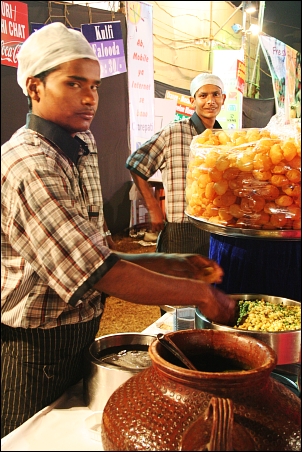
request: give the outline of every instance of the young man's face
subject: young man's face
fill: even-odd
[[[73,136],[78,132],[86,131],[90,126],[98,106],[98,88],[100,84],[100,67],[97,61],[89,59],[79,59],[61,64],[58,69],[50,73],[43,82],[36,78],[32,78],[32,82],[28,81],[28,85],[29,93],[32,99],[32,112],[46,120],[51,121],[60,126]]]
[[[191,97],[192,104],[195,108],[197,115],[201,118],[215,119],[220,112],[221,108],[224,103],[226,96],[218,86],[210,84],[203,86],[196,92],[195,97]]]

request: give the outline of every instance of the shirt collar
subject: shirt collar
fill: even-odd
[[[44,119],[31,113],[27,114],[26,128],[33,130],[39,133],[59,147],[68,158],[76,165],[79,157],[80,150],[82,147],[82,154],[86,155],[89,154],[89,149],[85,142],[78,137],[73,137],[66,132],[63,128],[52,122]]]
[[[198,134],[201,134],[206,128],[199,117],[196,112],[194,112],[190,119],[194,126]],[[221,129],[221,127],[218,121],[216,119],[214,125],[213,129]]]

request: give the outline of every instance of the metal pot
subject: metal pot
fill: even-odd
[[[272,348],[277,354],[278,359],[277,364],[282,365],[297,363],[301,363],[301,330],[296,330],[280,332],[267,332],[240,330],[220,324],[212,322],[205,317],[203,315],[197,307],[195,322],[197,329],[212,329],[230,332],[246,334],[264,342]],[[300,305],[299,302],[285,298],[258,294],[234,294],[229,296],[238,301],[241,300],[248,300],[263,299],[266,301],[277,304],[282,303],[285,305]]]
[[[104,336],[97,338],[89,348],[86,357],[86,364],[85,375],[83,381],[83,389],[84,401],[89,408],[94,411],[102,411],[108,399],[111,395],[120,385],[139,372],[147,367],[136,368],[116,367],[108,365],[101,361],[102,357],[106,356],[112,353],[117,353],[121,350],[139,350],[148,351],[149,346],[156,337],[154,336],[141,333],[118,333]]]

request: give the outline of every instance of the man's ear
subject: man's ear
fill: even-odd
[[[39,102],[40,98],[40,94],[39,96],[40,91],[40,87],[43,82],[38,78],[31,76],[27,78],[26,85],[28,95],[31,99],[36,101]]]
[[[190,103],[193,105],[191,106],[195,106],[195,97],[190,96]]]

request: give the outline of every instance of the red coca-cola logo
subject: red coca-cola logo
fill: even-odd
[[[7,42],[1,41],[1,62],[5,62],[5,61],[17,64],[17,55],[20,49],[22,44],[18,41],[9,41]]]

